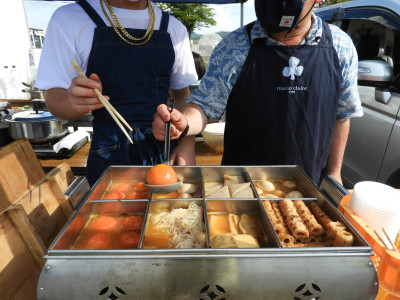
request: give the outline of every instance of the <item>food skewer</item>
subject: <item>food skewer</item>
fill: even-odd
[[[382,228],[382,230],[384,233],[389,242],[393,248],[396,252],[400,252],[399,251],[396,246],[395,246],[393,242],[389,236],[384,228]]]
[[[94,90],[97,95],[99,99],[110,114],[114,120],[126,136],[131,143],[133,144],[132,140],[121,123],[118,119],[118,118],[131,130],[129,131],[133,131],[133,130],[125,120],[111,104],[105,98],[100,92],[98,89],[94,89]],[[71,64],[77,71],[80,75],[87,78],[86,74],[83,71],[79,66],[75,60],[74,59],[71,63]]]
[[[385,248],[389,248],[385,242],[381,237],[375,229],[374,232],[379,239],[381,241]]]

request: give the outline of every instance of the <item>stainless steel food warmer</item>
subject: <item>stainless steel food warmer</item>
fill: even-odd
[[[331,299],[336,300],[375,299],[379,289],[377,274],[371,261],[372,249],[330,201],[329,195],[318,189],[297,166],[196,166],[192,167],[174,166],[176,173],[183,181],[199,184],[201,191],[195,198],[175,199],[158,199],[152,194],[147,199],[117,200],[101,200],[111,184],[116,181],[145,180],[149,167],[135,166],[110,166],[88,194],[46,253],[46,262],[39,279],[37,293],[38,299],[239,299],[292,299]],[[355,237],[354,244],[348,247],[330,247],[286,248],[282,246],[263,205],[253,181],[263,178],[274,179],[290,179],[296,181],[304,193],[303,201],[315,201],[324,207],[326,214],[334,220],[342,222]],[[144,249],[143,242],[150,215],[165,206],[179,206],[192,202],[202,206],[206,238],[206,247],[199,249]],[[83,227],[76,224],[85,224],[91,215],[119,215],[131,214],[143,216],[144,220],[138,249],[80,250],[73,247]],[[213,213],[242,213],[253,214],[260,219],[267,242],[261,248],[237,249],[216,249],[211,247],[207,214]],[[205,197],[205,182],[223,180],[225,174],[243,176],[250,182],[255,197],[248,199],[215,199]],[[109,203],[119,203],[118,209],[108,209]]]

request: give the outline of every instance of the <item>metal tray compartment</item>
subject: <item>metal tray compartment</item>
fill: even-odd
[[[59,236],[54,244],[53,249],[90,252],[95,250],[110,249],[140,248],[139,247],[149,202],[148,200],[96,200],[85,203],[79,211],[70,221],[64,229],[63,234]],[[134,236],[137,240],[137,245],[133,246],[131,241]]]
[[[89,193],[47,252],[45,257],[47,261],[38,282],[38,299],[226,299],[375,299],[378,291],[378,281],[375,269],[371,261],[371,248],[333,205],[320,192],[301,170],[295,166],[213,167],[198,166],[192,167],[173,167],[180,178],[198,185],[201,191],[193,198],[158,198],[152,195],[145,199],[102,200],[114,183],[144,180],[149,167],[110,166]],[[303,201],[315,201],[323,207],[326,214],[334,220],[342,222],[356,239],[352,247],[308,247],[285,248],[280,241],[261,201],[282,201],[283,198],[260,198],[254,182],[265,178],[278,180],[285,179],[296,180],[304,194]],[[203,208],[205,248],[193,249],[144,249],[143,243],[149,223],[149,216],[159,212],[169,211],[174,207],[187,207],[191,202]],[[86,224],[95,216],[112,216],[121,218],[136,214],[144,218],[138,248],[132,249],[90,249],[76,249],[74,245],[85,227],[76,224]],[[262,229],[263,238],[260,242],[260,248],[213,248],[210,237],[209,215],[238,215],[247,214],[256,217]],[[225,175],[243,176],[250,185],[254,197],[234,199],[205,197],[205,182],[223,180]],[[104,209],[104,205],[112,205],[112,209]]]

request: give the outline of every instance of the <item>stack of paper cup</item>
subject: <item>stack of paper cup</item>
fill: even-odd
[[[400,191],[397,190],[387,185],[376,182],[368,181],[360,182],[355,185],[349,206],[353,209],[355,213],[364,219],[370,227],[374,229],[383,237],[385,236],[382,230],[384,228],[391,240],[394,242],[399,231],[400,227]]]

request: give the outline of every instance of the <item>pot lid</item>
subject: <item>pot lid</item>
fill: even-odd
[[[30,111],[26,111],[18,112],[12,115],[11,120],[14,121],[33,122],[42,121],[46,121],[57,120],[60,118],[53,116],[50,112],[44,111],[38,111],[28,110]]]

